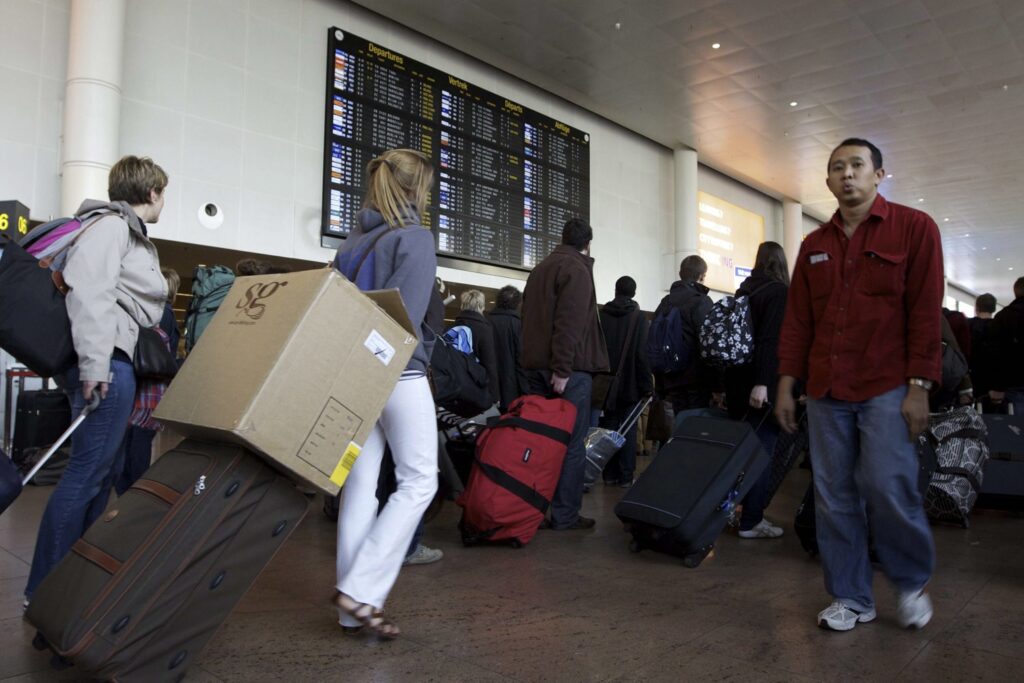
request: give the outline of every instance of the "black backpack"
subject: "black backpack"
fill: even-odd
[[[473,355],[458,350],[445,336],[436,335],[430,362],[429,378],[436,404],[442,408],[463,417],[472,417],[481,413],[493,404],[488,384],[488,373]]]

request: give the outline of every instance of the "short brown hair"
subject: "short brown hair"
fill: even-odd
[[[138,157],[130,155],[122,157],[111,169],[108,178],[108,194],[110,201],[123,201],[131,205],[146,204],[150,202],[150,192],[155,190],[158,195],[162,194],[168,182],[168,177],[164,170],[151,159],[147,157]]]
[[[679,276],[680,280],[687,282],[697,282],[701,276],[705,275],[708,269],[706,261],[698,255],[691,255],[684,258],[680,263]]]

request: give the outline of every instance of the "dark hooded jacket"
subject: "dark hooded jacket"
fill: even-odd
[[[609,390],[604,409],[609,413],[618,414],[627,412],[644,396],[654,393],[653,380],[644,348],[646,344],[649,323],[635,301],[625,296],[619,296],[605,304],[600,313],[600,319],[606,343],[611,370],[618,378]],[[630,334],[631,323],[634,328]]]
[[[659,375],[659,394],[670,398],[678,391],[700,388],[710,392],[717,384],[717,374],[700,359],[699,338],[700,327],[713,305],[708,293],[709,289],[701,283],[678,280],[672,284],[669,294],[664,297],[655,312],[655,316],[666,314],[670,307],[678,308],[682,317],[684,339],[690,351],[690,364],[684,371]]]
[[[465,325],[471,330],[473,339],[473,352],[488,374],[488,387],[494,402],[499,402],[499,387],[498,364],[492,326],[481,314],[471,310],[462,310],[455,319],[454,326]]]
[[[520,363],[520,358],[522,347],[522,322],[518,312],[508,309],[496,308],[486,315],[493,330],[495,352],[497,363],[500,408],[502,413],[506,412],[510,403],[516,398],[528,393],[528,381]]]

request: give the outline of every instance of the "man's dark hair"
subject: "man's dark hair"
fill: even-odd
[[[995,296],[990,293],[986,293],[977,297],[975,304],[976,312],[985,313],[994,313],[996,308],[997,301]]]
[[[580,218],[571,218],[565,224],[562,231],[561,244],[571,246],[578,250],[583,251],[592,240],[593,236],[593,230],[590,224],[586,221]]]
[[[631,276],[622,276],[615,282],[615,297],[624,296],[630,298],[634,298],[636,291],[636,282]]]
[[[496,309],[502,309],[513,310],[517,309],[522,299],[522,295],[519,289],[511,285],[508,285],[501,288],[498,293],[496,298],[495,305]]]
[[[1014,284],[1014,294],[1016,298],[1024,297],[1024,276],[1017,278]]]
[[[838,149],[845,146],[859,146],[869,148],[874,171],[883,168],[883,159],[882,154],[878,147],[866,139],[856,138],[847,138],[837,145],[832,151],[829,157],[828,163],[828,167],[831,167],[832,158]]]
[[[707,272],[708,268],[706,261],[701,257],[697,255],[691,255],[684,258],[680,264],[679,273],[680,280],[687,282],[696,282]]]

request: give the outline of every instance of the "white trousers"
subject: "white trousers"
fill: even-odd
[[[437,490],[437,430],[433,398],[426,377],[399,380],[355,463],[343,488],[337,531],[337,589],[356,601],[382,609],[400,570],[418,523]],[[378,516],[377,484],[386,442],[390,446],[396,469],[397,487]],[[341,625],[355,626],[359,623],[342,614]]]

